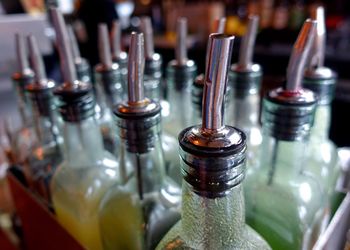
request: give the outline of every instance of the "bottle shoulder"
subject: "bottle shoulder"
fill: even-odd
[[[261,236],[248,226],[246,226],[242,233],[242,234],[238,241],[224,243],[217,249],[226,250],[270,250],[271,248]],[[174,225],[170,231],[169,231],[158,245],[156,250],[166,250],[170,249],[175,250],[198,250],[203,249],[203,246],[196,246],[190,242],[186,242],[182,236],[182,235],[187,233],[182,231],[181,220],[175,225]]]

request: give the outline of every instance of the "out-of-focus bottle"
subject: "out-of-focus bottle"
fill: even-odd
[[[101,199],[110,187],[117,184],[120,180],[119,173],[119,165],[116,159],[108,152],[104,150],[102,137],[99,128],[94,117],[94,98],[91,84],[80,82],[77,78],[69,43],[67,43],[68,37],[62,14],[56,9],[50,9],[56,34],[63,74],[65,82],[55,90],[55,94],[60,97],[60,112],[64,122],[63,132],[64,140],[64,161],[57,169],[52,179],[51,188],[51,192],[53,204],[57,218],[61,225],[87,249],[102,250],[101,237],[98,222],[98,209]]]
[[[290,59],[287,71],[287,80],[284,87],[269,91],[263,100],[262,122],[263,126],[263,141],[261,146],[260,161],[255,170],[248,172],[244,186],[247,214],[247,223],[265,238],[273,249],[311,249],[313,245],[319,236],[319,229],[324,219],[324,211],[326,194],[320,185],[319,179],[309,173],[307,169],[311,164],[315,164],[311,158],[307,156],[308,139],[313,121],[316,102],[316,98],[313,92],[301,87],[305,64],[311,47],[316,27],[316,21],[307,20],[304,25],[294,46]]]
[[[14,132],[10,131],[8,133],[13,133],[12,137],[11,146],[12,154],[14,161],[21,169],[26,178],[29,186],[31,181],[30,173],[27,162],[28,156],[30,149],[36,142],[36,138],[34,130],[32,126],[32,115],[31,106],[28,95],[26,93],[25,89],[28,84],[34,81],[34,72],[30,69],[29,64],[27,50],[24,40],[23,36],[19,34],[16,34],[15,39],[16,47],[17,63],[19,66],[19,71],[13,74],[12,78],[15,90],[16,90],[16,96],[21,122],[20,128]]]
[[[78,79],[83,82],[90,83],[91,83],[92,79],[91,78],[91,69],[89,64],[87,60],[81,56],[79,48],[74,31],[72,27],[73,26],[68,26],[68,33],[72,50],[72,53],[77,74]]]
[[[326,35],[324,10],[322,6],[312,10],[311,17],[315,20],[317,20],[317,28],[315,33],[315,37],[311,52],[310,59],[304,74],[303,86],[308,89],[312,90],[317,96],[318,101],[316,106],[314,126],[311,131],[310,144],[307,151],[317,164],[310,165],[308,169],[319,178],[321,184],[327,191],[329,205],[325,213],[329,215],[330,204],[335,194],[336,183],[340,172],[339,160],[336,146],[334,144],[328,137],[331,117],[331,109],[330,105],[333,98],[338,75],[330,69],[324,66]],[[329,220],[325,221],[324,230]]]
[[[241,184],[244,178],[245,166],[245,156],[246,146],[244,133],[230,126],[225,126],[223,122],[224,96],[233,43],[233,37],[213,33],[209,38],[209,44],[207,53],[208,63],[206,71],[204,87],[203,116],[202,125],[193,126],[185,129],[179,134],[181,165],[183,177],[182,196],[182,218],[167,234],[157,246],[157,250],[176,249],[270,249],[267,243],[253,230],[245,224],[244,198]]]
[[[119,69],[121,74],[121,82],[123,90],[125,97],[127,94],[127,76],[128,70],[127,72],[128,54],[124,51],[122,49],[122,38],[121,25],[119,21],[114,21],[110,35],[111,44],[112,52],[112,56],[113,62],[117,63],[119,65]]]
[[[165,157],[166,168],[169,175],[172,178],[180,185],[182,180],[180,170],[178,167],[179,158],[178,157],[178,148],[176,139],[180,131],[191,124],[191,112],[185,112],[186,108],[188,110],[191,106],[191,86],[195,77],[197,68],[194,61],[187,59],[187,47],[186,43],[187,39],[187,18],[179,18],[177,21],[177,40],[175,50],[175,59],[169,62],[166,73],[167,75],[166,81],[167,85],[168,101],[168,111],[162,113],[164,131],[163,136],[163,146]],[[164,112],[165,109],[164,104],[162,107]]]
[[[107,193],[100,206],[100,223],[103,245],[104,249],[153,249],[164,235],[179,219],[180,188],[166,175],[161,140],[161,112],[160,103],[144,97],[143,76],[144,64],[143,45],[143,33],[132,33],[129,54],[128,73],[128,101],[119,104],[115,110],[121,143],[120,150],[120,165],[123,172],[124,185],[116,186]]]
[[[161,66],[162,68],[162,59],[160,54],[154,52],[154,47],[153,30],[151,20],[149,17],[141,17],[141,31],[144,35],[145,53],[145,60],[144,79],[145,97],[155,100],[161,100],[162,94],[162,87],[161,83],[162,71]]]
[[[248,166],[256,165],[258,161],[257,156],[257,152],[262,140],[261,128],[259,124],[260,90],[262,78],[262,70],[259,64],[252,63],[254,48],[259,22],[259,18],[256,16],[250,16],[248,20],[248,25],[246,34],[242,38],[239,54],[239,59],[238,63],[232,65],[229,72],[229,84],[232,89],[233,109],[232,119],[229,123],[244,131],[247,137],[247,156]]]
[[[31,63],[35,74],[34,82],[27,85],[26,90],[32,102],[33,119],[33,123],[38,141],[32,147],[29,154],[28,162],[31,173],[33,191],[37,193],[45,205],[50,209],[52,209],[50,186],[52,176],[59,164],[63,161],[63,157],[61,149],[62,139],[60,135],[60,130],[62,127],[61,120],[57,112],[55,98],[54,100],[53,91],[55,85],[54,81],[47,79],[43,62],[37,44],[35,37],[31,35],[28,39]]]
[[[96,100],[95,113],[95,117],[101,129],[105,148],[110,152],[114,154],[116,153],[118,143],[114,132],[116,129],[113,119],[112,111],[113,107],[123,99],[123,87],[121,81],[121,75],[119,65],[112,61],[111,49],[109,39],[107,24],[99,24],[98,28],[99,40],[98,38],[100,62],[95,68],[95,94]]]

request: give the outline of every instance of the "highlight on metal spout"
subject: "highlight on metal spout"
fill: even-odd
[[[317,23],[318,22],[310,19],[307,19],[304,23],[302,28],[294,45],[287,69],[287,80],[284,88],[285,90],[294,92],[299,90],[302,85],[302,81],[306,64],[308,59],[315,34]]]
[[[222,34],[211,34],[209,37],[207,52],[207,56],[208,62],[207,62],[204,80],[203,100],[202,107],[203,105],[202,116],[202,129],[207,130],[219,130],[224,126],[223,122],[224,108],[224,98],[226,90],[227,76],[231,60],[234,37]]]
[[[128,64],[128,103],[130,104],[137,103],[144,100],[144,92],[143,79],[145,59],[144,54],[144,36],[142,33],[132,32],[131,35],[131,39],[129,51]]]

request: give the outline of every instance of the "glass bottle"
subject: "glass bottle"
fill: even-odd
[[[102,23],[98,25],[99,37],[99,47],[100,63],[95,68],[95,91],[98,111],[95,116],[101,128],[103,138],[105,147],[109,152],[116,153],[118,141],[114,133],[116,129],[113,119],[112,111],[114,106],[122,100],[123,96],[123,87],[121,81],[121,77],[119,65],[117,63],[113,63],[112,58],[110,45],[107,24]]]
[[[163,129],[164,127],[163,140],[167,144],[163,146],[165,156],[166,167],[168,175],[180,185],[182,181],[180,170],[178,167],[179,160],[178,155],[177,137],[180,131],[191,124],[191,112],[183,112],[191,106],[191,86],[194,80],[196,73],[197,67],[193,61],[187,58],[187,49],[186,45],[187,35],[187,18],[179,18],[177,21],[177,40],[175,50],[175,60],[170,61],[167,67],[167,77],[166,81],[167,85],[168,100],[167,105],[168,108],[166,112],[163,104],[162,107]]]
[[[91,83],[92,79],[91,78],[91,71],[90,66],[87,60],[81,56],[79,48],[74,31],[72,27],[73,26],[68,26],[67,28],[73,55],[75,67],[76,68],[77,76],[79,80],[87,83]]]
[[[317,164],[313,164],[308,169],[319,178],[323,187],[327,190],[329,202],[330,204],[335,194],[336,183],[340,172],[340,168],[337,149],[333,142],[328,138],[331,115],[331,109],[330,105],[333,98],[337,79],[337,76],[335,72],[328,68],[324,67],[325,39],[326,33],[324,15],[324,8],[320,6],[312,11],[312,18],[317,20],[317,24],[316,37],[313,44],[309,63],[308,67],[304,75],[303,86],[317,94],[318,100],[316,108],[314,125],[311,131],[310,140],[310,145],[307,151]],[[326,227],[328,220],[324,222]],[[329,214],[329,210],[325,212]]]
[[[17,130],[13,132],[10,129],[8,132],[12,134],[11,148],[14,161],[19,167],[23,173],[29,186],[31,185],[31,178],[30,173],[27,162],[29,150],[36,143],[36,139],[35,132],[32,125],[32,114],[30,102],[25,90],[26,86],[30,83],[34,81],[34,72],[30,69],[29,64],[26,45],[25,44],[23,36],[17,33],[15,36],[17,62],[19,66],[19,71],[13,74],[12,78],[15,90],[16,90],[16,96],[21,122],[21,127]]]
[[[202,125],[194,126],[185,129],[180,133],[179,138],[181,165],[183,177],[182,194],[182,218],[167,234],[156,248],[157,250],[170,249],[258,249],[270,249],[267,243],[255,232],[245,224],[244,200],[241,182],[244,178],[245,166],[245,156],[246,146],[244,133],[230,126],[223,125],[223,108],[228,69],[233,45],[233,37],[213,33],[209,38],[208,55],[208,63],[206,71],[204,88],[203,115]]]
[[[182,129],[191,125],[191,112],[184,112],[187,108],[191,106],[191,86],[196,75],[197,67],[194,61],[187,58],[187,49],[186,45],[187,37],[187,18],[179,18],[177,21],[177,40],[175,50],[175,60],[170,61],[167,67],[166,73],[167,91],[168,95],[169,109],[168,116],[164,116],[164,130],[176,138]]]
[[[325,198],[326,194],[320,185],[319,180],[307,170],[308,166],[315,163],[307,156],[306,152],[310,130],[313,122],[316,100],[314,93],[301,87],[302,77],[316,26],[316,21],[307,20],[304,25],[295,44],[287,70],[287,80],[285,86],[268,92],[263,101],[262,121],[263,127],[263,140],[261,148],[259,164],[255,167],[254,171],[248,171],[244,188],[247,212],[246,216],[248,224],[265,238],[273,249],[311,249],[313,245],[319,236],[321,225],[324,219]],[[248,168],[254,168],[254,166],[248,166]]]
[[[144,65],[143,44],[143,34],[132,32],[129,52],[128,75],[128,101],[118,105],[115,110],[121,143],[120,150],[120,165],[124,172],[123,179],[125,183],[121,186],[116,186],[107,193],[100,206],[100,223],[102,239],[104,249],[153,249],[169,228],[177,222],[180,216],[179,212],[180,188],[165,175],[164,160],[161,144],[161,126],[160,122],[161,116],[159,103],[144,97],[143,86],[143,69]]]
[[[121,26],[120,22],[117,20],[113,22],[113,24],[111,34],[111,38],[112,56],[113,62],[117,63],[119,66],[121,76],[121,80],[122,88],[124,93],[123,97],[127,95],[127,78],[128,70],[127,72],[128,54],[124,51],[122,51],[122,43]]]
[[[141,17],[141,31],[144,35],[145,39],[145,59],[144,80],[145,96],[148,98],[159,101],[162,96],[162,88],[161,84],[162,70],[161,71],[162,63],[162,59],[160,54],[154,52],[154,48],[153,31],[151,20],[149,17]]]
[[[246,34],[242,37],[238,63],[231,66],[229,73],[229,84],[231,85],[233,94],[233,112],[232,121],[228,124],[233,124],[234,126],[243,130],[247,137],[247,156],[248,166],[257,164],[257,159],[256,155],[259,147],[262,141],[261,129],[259,123],[260,92],[260,88],[262,79],[262,70],[259,64],[253,64],[252,60],[256,35],[259,23],[259,16],[250,16],[249,18]]]
[[[67,42],[68,38],[62,14],[56,9],[50,10],[56,32],[56,36],[65,83],[56,89],[55,93],[60,99],[60,112],[64,122],[63,134],[64,136],[64,161],[57,169],[52,179],[51,188],[52,199],[57,218],[61,225],[87,249],[102,250],[101,237],[98,222],[98,207],[103,196],[110,187],[117,184],[120,180],[119,175],[119,165],[116,159],[108,152],[104,150],[100,130],[94,118],[94,98],[91,85],[77,80],[73,59],[71,55],[70,45]]]
[[[30,57],[32,66],[35,73],[35,81],[26,86],[26,90],[32,101],[33,123],[38,140],[37,144],[34,144],[29,153],[28,162],[31,172],[33,191],[37,193],[45,205],[50,209],[52,209],[50,186],[52,176],[55,171],[57,166],[63,161],[63,157],[61,149],[62,140],[59,129],[61,129],[62,125],[56,110],[56,104],[53,95],[53,90],[56,84],[51,80],[47,79],[44,66],[37,44],[35,37],[31,35],[28,37],[28,41],[30,52]]]

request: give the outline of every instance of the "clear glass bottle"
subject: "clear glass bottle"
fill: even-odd
[[[154,52],[154,48],[153,31],[151,20],[149,17],[141,17],[141,31],[145,37],[145,60],[144,79],[145,97],[158,101],[162,99],[162,88],[161,83],[162,71],[161,66],[162,68],[162,59],[160,54]]]
[[[98,207],[103,196],[110,187],[117,184],[120,180],[119,173],[119,165],[116,159],[108,152],[104,150],[100,130],[94,118],[94,100],[92,92],[92,85],[78,81],[77,78],[69,45],[67,42],[67,33],[62,14],[56,9],[50,10],[56,32],[56,36],[65,83],[55,90],[55,94],[59,96],[61,104],[60,107],[60,112],[64,122],[64,127],[63,131],[64,139],[64,161],[57,169],[52,179],[51,188],[52,199],[57,218],[61,225],[87,249],[102,249],[101,238],[98,222]]]
[[[182,196],[182,219],[168,233],[156,248],[157,250],[174,249],[205,249],[209,250],[220,249],[270,249],[267,243],[255,232],[245,224],[244,200],[241,182],[244,178],[245,166],[245,156],[246,146],[244,133],[230,126],[223,126],[223,111],[224,95],[227,79],[227,73],[233,45],[233,38],[222,34],[212,34],[209,39],[208,54],[208,63],[205,77],[203,115],[202,125],[187,128],[180,133],[179,137],[181,164],[183,177]]]
[[[262,121],[263,125],[263,140],[260,153],[260,160],[258,166],[247,166],[255,171],[248,171],[244,187],[247,212],[246,216],[248,224],[265,238],[273,249],[311,249],[320,234],[320,228],[324,219],[325,199],[326,195],[317,177],[309,173],[308,167],[315,163],[306,153],[309,135],[313,123],[316,100],[314,93],[301,87],[302,77],[316,26],[316,21],[307,20],[304,25],[295,44],[287,70],[287,80],[285,86],[268,92],[263,101]]]
[[[164,160],[160,135],[161,131],[161,116],[159,103],[144,97],[142,76],[144,64],[143,47],[143,33],[132,33],[129,53],[128,101],[118,105],[115,111],[121,143],[120,150],[120,165],[123,170],[124,184],[120,186],[116,186],[107,193],[100,206],[100,223],[103,245],[104,249],[153,249],[169,228],[177,222],[180,216],[179,212],[180,188],[165,175]]]
[[[233,108],[232,121],[228,122],[234,126],[243,130],[247,137],[247,156],[248,166],[254,165],[258,163],[257,152],[262,140],[262,136],[259,122],[260,104],[260,89],[262,78],[262,70],[260,65],[252,63],[253,54],[255,42],[259,21],[259,16],[250,16],[248,22],[247,31],[242,40],[239,55],[239,59],[238,63],[231,66],[229,73],[229,84],[231,85],[233,94]]]
[[[35,73],[35,81],[26,86],[26,90],[32,101],[33,123],[38,141],[37,143],[33,145],[29,153],[28,162],[31,172],[33,191],[37,193],[45,205],[50,209],[52,209],[50,186],[52,176],[59,164],[63,161],[63,157],[61,149],[62,140],[59,129],[63,128],[57,112],[55,100],[53,94],[53,90],[56,84],[51,80],[47,79],[44,66],[36,41],[35,37],[31,35],[28,37],[28,41],[30,52],[30,57],[32,66]]]
[[[99,47],[100,63],[95,68],[95,91],[97,104],[96,107],[96,112],[95,116],[101,128],[103,138],[105,147],[108,151],[114,154],[117,154],[117,149],[118,141],[114,133],[116,129],[113,119],[113,115],[112,113],[113,107],[123,99],[123,87],[121,81],[121,76],[119,66],[117,63],[113,63],[112,58],[110,45],[107,24],[99,24],[98,31],[99,29]]]
[[[74,31],[71,25],[67,27],[71,46],[72,50],[73,57],[78,79],[83,82],[90,83],[91,83],[92,79],[91,76],[91,71],[90,66],[87,60],[81,56],[79,48]]]
[[[111,34],[111,38],[112,56],[113,62],[117,63],[119,66],[121,77],[121,83],[124,94],[123,98],[127,96],[127,82],[128,72],[127,68],[128,58],[128,54],[124,51],[122,51],[122,43],[121,26],[120,22],[117,20],[113,22],[113,24]]]
[[[18,165],[21,170],[26,178],[27,182],[30,187],[31,183],[31,178],[30,173],[27,162],[28,156],[30,149],[36,142],[36,137],[34,129],[32,125],[32,114],[30,102],[29,98],[26,93],[25,89],[28,84],[34,81],[34,72],[30,69],[29,64],[27,52],[23,36],[17,33],[15,37],[16,48],[17,62],[19,66],[19,71],[13,74],[12,78],[14,86],[16,93],[16,97],[21,121],[21,125],[19,129],[15,131],[10,130],[9,133],[13,133],[12,137],[11,146],[12,154],[14,158],[14,162]]]
[[[334,94],[337,78],[337,74],[329,68],[324,67],[325,42],[326,36],[325,23],[324,8],[320,6],[312,11],[312,18],[317,20],[317,30],[312,48],[308,67],[304,74],[303,86],[308,89],[312,90],[317,96],[318,101],[316,108],[314,125],[311,131],[310,141],[310,145],[308,148],[308,153],[316,163],[307,168],[320,180],[322,186],[327,190],[329,205],[325,213],[329,215],[329,211],[333,197],[336,193],[336,183],[341,170],[337,149],[333,142],[328,138],[331,115],[331,107],[330,107]],[[326,220],[324,227],[328,224],[329,220]]]

